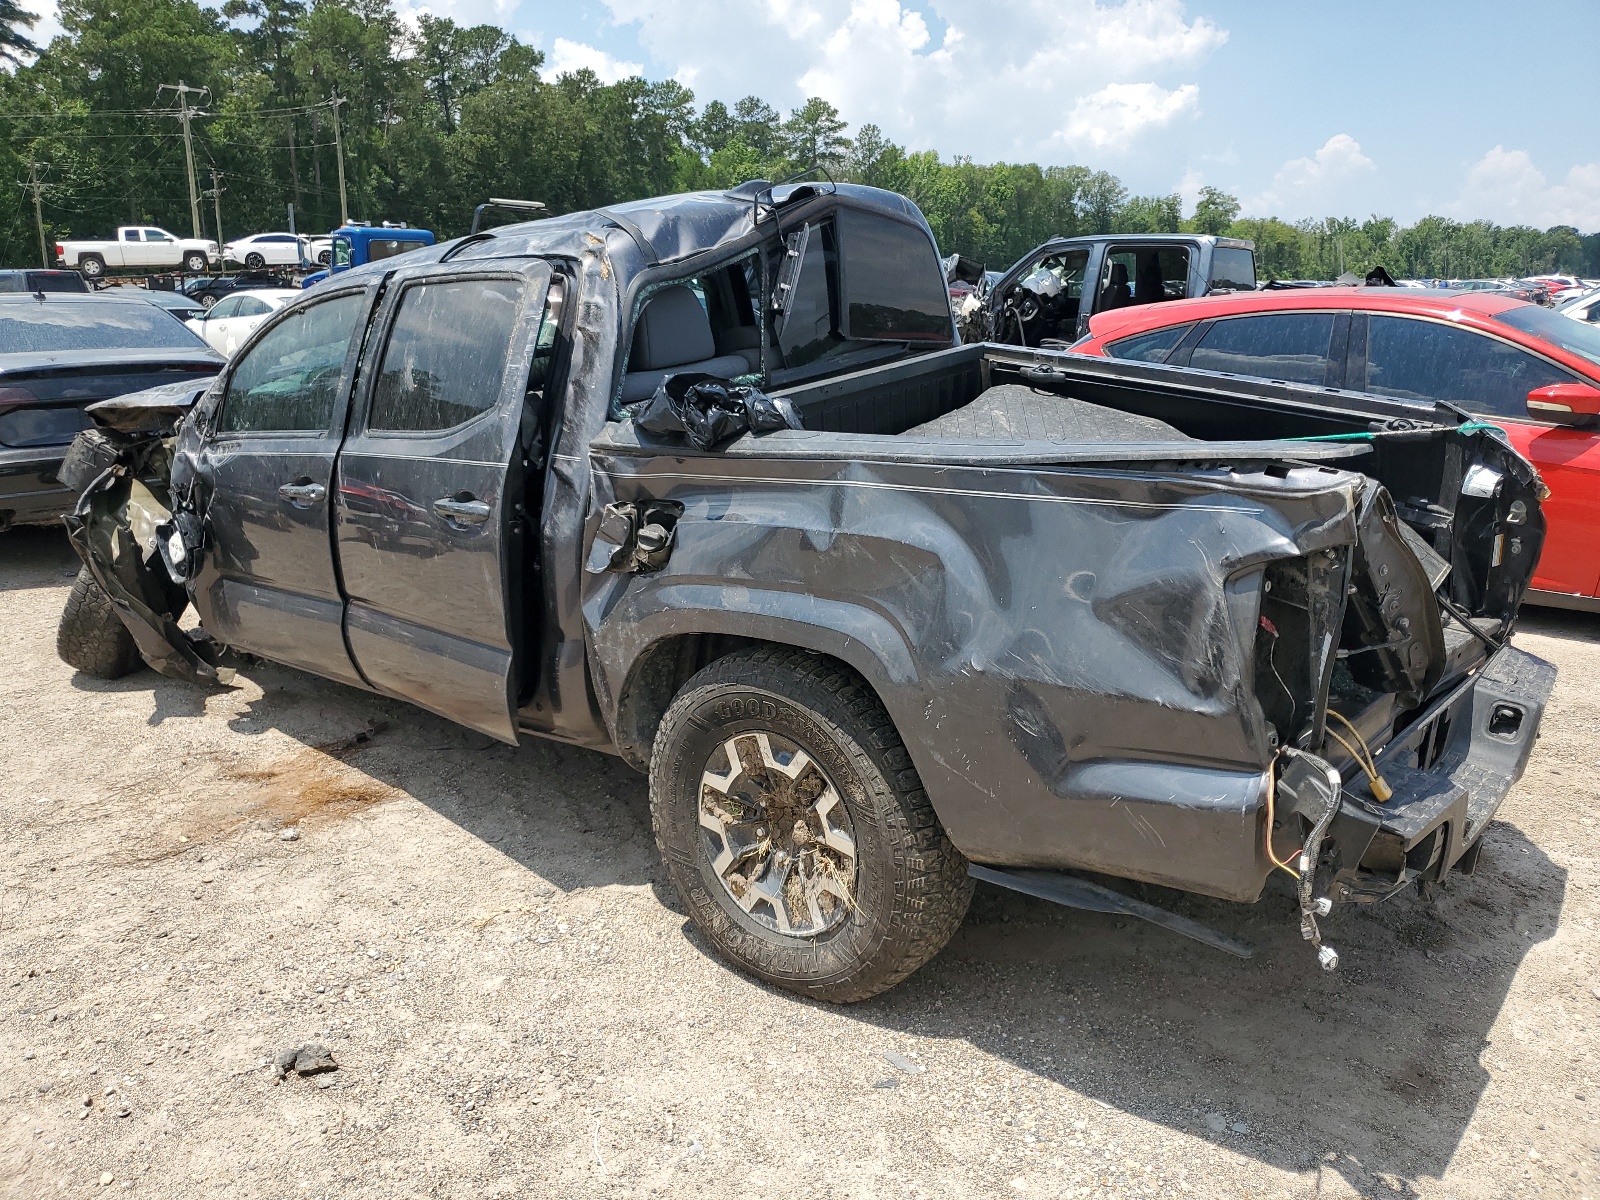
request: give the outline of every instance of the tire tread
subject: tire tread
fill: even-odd
[[[137,670],[144,665],[132,636],[118,615],[109,597],[93,578],[87,567],[82,567],[72,586],[58,628],[57,655],[68,665],[92,677],[109,680],[120,678]]]
[[[847,732],[874,763],[893,794],[888,833],[904,866],[905,907],[896,906],[893,921],[886,925],[878,952],[862,959],[855,973],[803,991],[833,1002],[853,1002],[871,997],[897,985],[939,952],[963,922],[974,888],[965,860],[946,835],[891,716],[866,681],[850,667],[817,653],[784,646],[764,645],[735,652],[708,665],[685,685],[663,719],[654,743],[651,766],[652,828],[665,862],[673,863],[662,828],[665,805],[657,794],[667,751],[690,716],[695,694],[707,688],[749,686],[777,692]],[[793,989],[793,981],[768,976],[757,967],[749,968],[770,981]]]

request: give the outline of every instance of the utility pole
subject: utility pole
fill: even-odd
[[[339,109],[347,101],[334,91],[328,103],[332,113],[335,142],[340,201],[341,225],[347,225],[349,221],[344,164],[343,160],[341,128]]]
[[[42,216],[41,199],[44,184],[40,171],[43,164],[30,160],[29,165],[29,180],[23,185],[32,192],[41,259],[41,264],[46,270],[52,266],[47,250]]]
[[[190,108],[187,98],[189,93],[205,98],[209,98],[209,89],[204,87],[191,87],[181,80],[175,85],[159,85],[158,90],[158,100],[162,92],[172,91],[177,94],[179,106],[177,115],[181,121],[185,146],[188,186],[194,237],[199,240],[203,237],[200,215],[200,201],[197,185],[192,146],[191,117],[209,115],[196,108]]]
[[[217,235],[217,241],[219,248],[224,244],[220,206],[220,196],[227,190],[220,184],[224,174],[214,167],[209,170],[213,186],[203,194],[213,199]]]

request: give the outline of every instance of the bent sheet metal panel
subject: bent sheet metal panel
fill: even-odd
[[[648,576],[592,575],[585,580],[585,619],[591,632],[599,692],[614,698],[640,651],[661,637],[706,629],[793,642],[837,654],[865,672],[892,713],[950,836],[969,858],[994,864],[1090,868],[1240,899],[1256,896],[1266,869],[1254,831],[1271,746],[1244,674],[1256,619],[1254,594],[1228,595],[1229,577],[1267,562],[1353,539],[1351,494],[1360,477],[1327,468],[1146,472],[1109,468],[1003,468],[868,461],[596,451],[595,499],[671,499],[685,505],[672,558],[661,572]]]

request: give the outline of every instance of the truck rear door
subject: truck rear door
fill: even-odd
[[[511,743],[516,741],[517,646],[525,628],[519,595],[525,548],[531,553],[520,452],[527,438],[529,374],[550,286],[550,269],[543,261],[514,265],[498,262],[423,265],[393,274],[364,355],[355,411],[340,457],[335,505],[337,555],[346,593],[346,638],[360,672],[374,688]]]

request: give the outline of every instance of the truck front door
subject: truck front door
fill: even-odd
[[[528,472],[537,471],[539,414],[530,400],[530,372],[550,290],[551,270],[542,262],[511,266],[501,262],[418,266],[393,275],[363,361],[356,409],[340,458],[335,506],[337,554],[347,596],[346,637],[356,664],[370,686],[508,742],[516,741],[518,646],[526,628],[520,588],[534,541],[528,508]]]
[[[231,363],[196,473],[207,498],[208,551],[193,596],[204,627],[224,643],[340,681],[361,685],[343,639],[343,602],[333,564],[330,524],[334,463],[345,426],[349,393],[364,329],[377,286],[345,288],[289,310]]]
[[[144,231],[144,239],[140,252],[139,265],[155,267],[176,267],[180,260],[177,242],[171,235],[160,229],[146,227]]]

